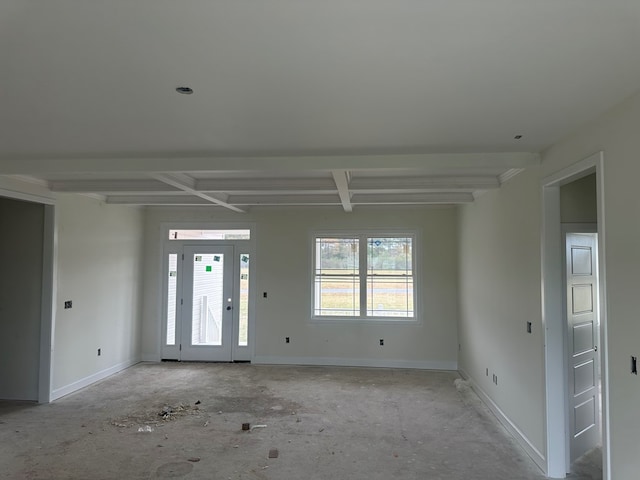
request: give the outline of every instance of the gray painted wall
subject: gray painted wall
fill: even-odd
[[[604,151],[604,187],[605,219],[599,223],[604,225],[608,326],[608,339],[606,353],[608,357],[608,377],[610,384],[611,480],[637,480],[640,467],[637,436],[640,429],[640,416],[634,414],[640,401],[640,377],[630,374],[630,356],[640,355],[640,325],[637,306],[638,293],[636,272],[640,269],[640,253],[637,247],[640,243],[640,222],[634,221],[634,214],[640,210],[640,198],[635,194],[640,176],[640,163],[637,156],[640,151],[640,93],[616,107],[544,153],[542,167],[543,177],[554,173],[599,151]]]
[[[640,198],[635,194],[640,173],[639,151],[640,94],[637,94],[545,152],[540,169],[531,169],[509,182],[498,191],[485,194],[474,203],[461,209],[460,228],[460,314],[459,333],[462,346],[460,365],[534,445],[544,455],[544,337],[541,331],[541,180],[600,151],[604,152],[605,245],[608,327],[607,354],[610,402],[611,480],[636,480],[640,466],[637,437],[640,427],[640,416],[634,414],[640,401],[640,377],[629,373],[629,357],[640,354],[640,326],[637,309],[637,272],[640,268],[640,222],[630,221],[630,215],[640,210]],[[565,204],[565,221],[594,221],[591,206],[586,217],[574,209],[570,216]],[[500,380],[496,387],[485,374],[485,367],[498,373]],[[527,334],[524,327],[527,319],[533,322],[533,334]]]
[[[208,208],[158,208],[147,209],[143,359],[156,360],[160,358],[161,282],[162,241],[160,226],[163,222],[212,222],[237,221],[254,222],[256,226],[257,250],[254,265],[259,296],[256,301],[255,353],[257,362],[384,365],[398,365],[456,369],[457,363],[457,213],[455,208],[429,208],[359,209],[347,215],[340,208],[256,209],[241,217]],[[417,324],[338,322],[310,322],[312,282],[311,240],[313,230],[341,230],[376,229],[415,229],[421,232],[419,272],[422,282],[418,295],[425,308]],[[291,344],[284,344],[285,337],[291,337]],[[268,291],[268,299],[262,298],[262,291]],[[384,348],[378,344],[381,338],[385,339]]]
[[[58,239],[57,260],[53,368],[53,399],[63,395],[139,361],[140,355],[140,297],[142,289],[142,268],[143,210],[138,208],[108,205],[93,199],[77,195],[60,195],[57,201],[56,222]],[[65,300],[73,301],[73,309],[64,309]],[[97,355],[97,348],[101,348],[101,356]]]
[[[499,190],[489,192],[479,198],[475,204],[460,209],[460,302],[459,337],[461,348],[459,355],[460,369],[475,382],[521,432],[543,458],[545,452],[544,425],[544,379],[543,336],[541,316],[540,265],[540,201],[539,169],[533,168],[515,177]],[[532,322],[532,333],[527,333],[526,322]],[[498,375],[498,384],[493,384],[493,374]]]
[[[0,198],[0,298],[0,379],[0,399],[37,400],[39,372],[42,280],[44,205],[4,198]]]

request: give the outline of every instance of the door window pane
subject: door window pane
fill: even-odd
[[[168,275],[167,310],[167,318],[166,341],[166,345],[175,345],[176,331],[176,303],[177,281],[177,254],[169,254],[168,259]]]
[[[240,269],[239,316],[239,327],[238,346],[248,346],[248,332],[249,282],[249,254],[240,254]]]
[[[193,281],[192,335],[191,345],[222,345],[222,339],[224,254],[196,254],[194,258]]]

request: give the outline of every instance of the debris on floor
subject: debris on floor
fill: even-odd
[[[198,399],[195,403],[195,405],[200,405],[201,403],[200,399],[199,401]]]
[[[279,453],[278,449],[270,449],[269,451],[268,458],[278,458],[279,454]]]
[[[141,412],[137,412],[118,418],[111,420],[111,424],[119,428],[135,427],[141,425],[151,425],[155,427],[162,426],[165,422],[174,420],[189,415],[202,415],[201,410],[196,406],[190,406],[190,404],[181,402],[173,405],[165,403],[161,403],[162,407]]]
[[[250,430],[250,423],[243,423],[242,426],[242,430],[245,431]]]
[[[154,428],[148,425],[146,425],[146,426],[138,428],[138,432],[147,433],[153,432],[154,430]]]
[[[251,426],[250,430],[253,431],[255,429],[265,428],[268,426],[263,424],[261,425],[257,425]]]
[[[201,460],[200,457],[191,457],[187,459],[189,460],[187,461],[194,463],[199,462]]]

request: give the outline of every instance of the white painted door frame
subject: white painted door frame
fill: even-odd
[[[608,353],[606,277],[606,259],[605,255],[606,235],[604,187],[604,152],[599,152],[542,180],[542,309],[545,345],[545,423],[547,475],[552,478],[565,478],[568,469],[567,414],[567,371],[565,367],[567,355],[563,298],[565,293],[563,273],[563,255],[564,245],[561,230],[560,207],[560,186],[596,172],[597,196],[599,280],[600,346],[600,358],[602,373],[602,432],[603,454],[603,480],[610,480],[610,457]]]

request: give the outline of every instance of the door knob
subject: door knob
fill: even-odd
[[[228,311],[232,310],[232,306],[227,306],[226,309]]]

